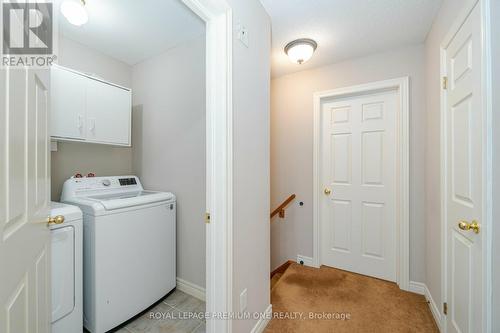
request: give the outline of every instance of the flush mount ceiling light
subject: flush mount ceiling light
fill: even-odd
[[[76,26],[80,26],[88,22],[88,16],[87,12],[85,8],[85,0],[78,0],[74,1],[70,0],[67,0],[62,3],[61,8],[61,12],[70,23]]]
[[[287,54],[291,61],[300,65],[304,63],[309,60],[312,56],[317,47],[317,43],[311,39],[297,39],[287,44],[284,49],[285,53]]]

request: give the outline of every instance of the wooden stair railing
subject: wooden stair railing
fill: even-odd
[[[271,219],[278,213],[280,218],[284,218],[285,216],[285,209],[288,204],[295,199],[296,195],[294,194],[292,194],[278,207],[270,214]]]

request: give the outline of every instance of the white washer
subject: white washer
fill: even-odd
[[[83,303],[84,325],[91,333],[103,333],[121,324],[147,308],[173,290],[176,285],[176,199],[173,193],[145,191],[137,177],[133,176],[115,177],[71,178],[64,183],[61,201],[79,206],[83,210],[84,248],[84,299]]]
[[[52,322],[51,327],[52,333],[81,333],[83,329],[82,298],[82,236],[83,232],[82,227],[82,212],[78,207],[52,202],[51,205],[51,216],[56,216],[61,215],[65,217],[64,223],[50,226],[51,232],[51,255],[52,309]]]

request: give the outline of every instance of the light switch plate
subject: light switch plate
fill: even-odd
[[[246,288],[241,292],[240,297],[240,311],[244,312],[247,308],[247,290]]]
[[[51,152],[57,152],[58,150],[58,142],[54,140],[51,140],[51,146],[50,144],[51,150]]]
[[[237,26],[238,38],[242,44],[246,46],[248,49],[249,45],[248,31],[246,27],[240,23]]]

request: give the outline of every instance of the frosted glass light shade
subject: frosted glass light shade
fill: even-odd
[[[288,56],[291,61],[298,64],[302,64],[308,61],[312,56],[317,47],[317,43],[311,39],[299,39],[293,41],[289,43],[285,46],[285,52]]]
[[[68,21],[72,24],[76,26],[80,26],[88,22],[88,15],[83,3],[78,1],[67,0],[62,3],[61,8],[61,12]]]

